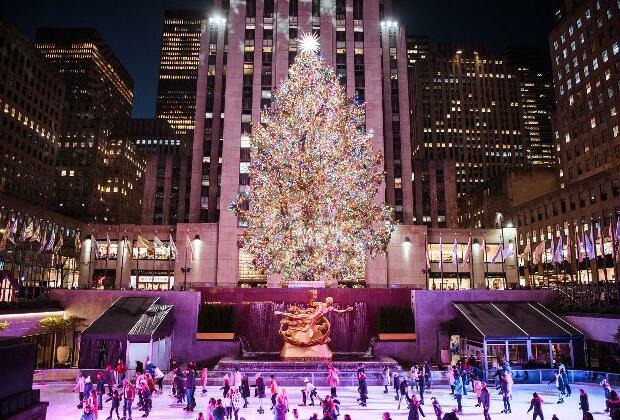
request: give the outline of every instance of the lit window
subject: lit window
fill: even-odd
[[[595,57],[595,59],[593,59],[593,70],[597,70],[598,68],[598,61]]]
[[[612,117],[617,115],[616,108],[617,107],[612,107],[610,110],[610,114]]]
[[[616,42],[615,41],[612,45],[612,51],[614,55],[618,54],[619,51],[620,53],[620,47],[618,43]]]
[[[608,54],[606,50],[605,49],[602,53],[602,56],[603,62],[607,62],[608,60]]]
[[[619,128],[616,124],[616,126],[614,126],[612,130],[613,134],[614,139],[615,138],[618,137],[620,130],[619,132]]]
[[[596,117],[592,117],[590,122],[591,128],[595,128],[596,126]]]
[[[575,75],[575,82],[576,84],[580,83],[580,75],[578,71]]]
[[[589,75],[589,68],[586,64],[586,66],[584,66],[584,77],[588,77]]]
[[[581,28],[582,24],[582,19],[580,18],[578,18],[576,22],[577,28]]]
[[[570,134],[568,133],[566,133],[565,137],[565,141],[566,143],[570,143]]]
[[[575,41],[572,41],[570,45],[572,51],[575,51],[576,49],[576,45]]]
[[[66,176],[67,172],[66,170],[62,170],[61,172],[61,176]]]
[[[574,103],[574,99],[573,95],[570,95],[569,100],[569,104],[571,107]]]
[[[587,83],[586,88],[586,92],[588,95],[591,91],[591,84],[589,83]]]

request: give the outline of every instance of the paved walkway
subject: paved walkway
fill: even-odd
[[[572,384],[573,394],[561,405],[556,405],[557,397],[552,387],[545,385],[515,385],[512,406],[512,414],[500,414],[503,407],[501,397],[493,391],[491,410],[493,420],[500,419],[522,420],[531,419],[531,414],[526,414],[533,391],[538,392],[545,401],[544,408],[545,420],[551,420],[553,413],[561,420],[582,420],[582,415],[578,408],[579,402],[578,391],[580,387],[585,389],[589,396],[591,411],[596,419],[610,419],[604,413],[604,398],[602,390],[597,386]],[[394,419],[407,419],[406,408],[397,411],[393,395],[387,396],[382,393],[383,387],[369,387],[369,396],[368,407],[364,408],[359,407],[356,402],[356,389],[352,387],[339,388],[339,398],[341,402],[341,415],[350,414],[353,419],[380,420],[383,412],[389,411]],[[50,402],[47,418],[52,420],[79,419],[82,411],[76,408],[77,400],[76,394],[71,392],[72,384],[39,384],[35,386],[41,389],[41,400]],[[166,386],[163,395],[156,395],[153,402],[154,408],[148,419],[195,419],[206,404],[210,396],[221,399],[221,391],[216,387],[209,387],[207,393],[203,394],[197,389],[197,409],[192,413],[185,412],[169,395],[170,387]],[[430,397],[435,395],[446,412],[456,406],[455,402],[449,394],[449,387],[441,386],[426,394],[424,410],[428,420],[435,420],[430,403]],[[308,419],[312,413],[320,413],[320,407],[298,407],[302,397],[299,392],[301,385],[297,388],[291,387],[287,389],[289,395],[291,412],[287,418],[293,420],[292,409],[296,408],[299,412],[299,419]],[[262,419],[269,420],[273,418],[268,408],[270,404],[269,399],[265,400],[266,413],[262,415],[257,414],[258,400],[251,397],[249,408],[240,410],[240,417],[247,419]],[[474,406],[476,402],[475,394],[470,393],[463,400],[464,411],[458,418],[465,419],[482,419],[481,409]],[[109,413],[109,403],[104,405],[104,410],[99,415],[99,420],[104,420]],[[319,387],[319,395],[324,396],[329,392],[327,388]],[[134,419],[141,418],[142,412],[134,410]]]

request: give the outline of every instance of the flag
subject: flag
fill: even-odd
[[[511,240],[508,245],[508,248],[505,249],[503,253],[503,259],[505,260],[509,257],[515,254],[515,246],[513,242]]]
[[[12,216],[7,224],[7,240],[15,244],[15,237],[17,230],[17,220],[13,217]]]
[[[31,241],[35,242],[39,242],[41,239],[41,232],[40,234],[41,223],[39,223],[34,231],[33,235],[32,233]]]
[[[44,229],[42,238],[40,240],[40,246],[38,252],[40,253],[45,251],[45,248],[47,244],[47,229]]]
[[[616,235],[616,242],[619,242],[620,240],[620,217],[617,217],[616,228],[615,237]]]
[[[531,238],[527,237],[526,242],[526,246],[523,251],[523,254],[522,252],[521,257],[525,260],[529,258],[529,254],[532,252],[531,248],[531,244],[530,239]]]
[[[48,252],[53,250],[54,249],[55,237],[55,230],[52,226],[51,234],[49,239],[44,249],[45,252]]]
[[[499,245],[497,250],[491,261],[492,264],[495,264],[498,258],[502,258],[501,257],[503,253],[503,244],[504,243],[499,244]],[[502,242],[503,242],[503,238],[502,237]]]
[[[189,247],[190,251],[190,256],[192,262],[194,258],[194,252],[192,243],[189,237],[189,235],[186,235],[187,245]]]
[[[178,253],[177,250],[177,248],[173,239],[172,234],[170,234],[169,245],[169,258],[172,258],[173,253],[174,255],[174,260],[176,263]]]
[[[110,232],[106,233],[106,259],[108,259],[110,258],[111,248],[111,242],[109,234],[109,233]]]
[[[93,240],[93,244],[95,259],[99,259],[101,255],[100,254],[99,244],[95,236],[93,235],[92,234]]]
[[[534,250],[533,255],[533,262],[534,264],[538,264],[542,261],[541,259],[542,255],[545,251],[545,241],[543,240],[538,244]]]
[[[129,243],[127,236],[125,236],[123,240],[124,248],[124,250],[128,250],[128,255],[130,260],[133,260],[133,250]]]
[[[602,225],[599,225],[598,234],[597,240],[601,242],[600,243],[599,254],[603,257],[605,257],[605,251],[604,247],[605,239],[603,235],[602,234]]]
[[[589,259],[594,259],[596,255],[595,254],[595,250],[593,242],[594,242],[593,237],[593,228],[591,227],[589,234],[590,235],[585,235],[585,240],[586,254]]]
[[[442,237],[440,234],[439,247],[439,266],[440,270],[443,270],[443,254],[442,241]]]
[[[154,235],[153,243],[155,248],[164,248],[164,245],[158,237]]]
[[[471,262],[472,252],[472,238],[470,234],[466,248],[466,252],[464,260],[464,263],[468,264]]]
[[[562,236],[560,236],[558,240],[558,243],[556,248],[553,255],[552,261],[556,263],[561,264],[562,263],[564,259],[563,254],[563,245]]]
[[[458,243],[456,237],[455,237],[453,246],[452,255],[452,265],[456,267],[458,266]]]
[[[25,221],[20,237],[20,241],[23,242],[27,241],[32,237],[34,228],[32,220],[30,220],[27,224]]]
[[[137,238],[137,243],[139,248],[146,248],[147,250],[147,254],[150,250],[150,252],[154,253],[155,248],[153,244],[150,242],[146,240],[140,235],[138,235]]]
[[[58,241],[55,246],[54,245],[53,252],[54,254],[58,254],[63,246],[64,240],[63,235],[64,237],[63,231],[59,231],[59,237]]]
[[[75,236],[74,244],[76,252],[76,255],[79,255],[81,250],[81,244],[80,231],[76,231]]]
[[[566,253],[564,257],[564,260],[570,262],[571,262],[572,258],[572,251],[571,247],[572,247],[571,241],[571,237],[570,232],[567,236],[566,241]]]
[[[579,262],[582,262],[585,258],[585,252],[584,243],[583,232],[581,232],[581,236],[578,232],[577,235],[576,243],[577,249],[577,257]]]
[[[550,246],[551,262],[553,263],[557,262],[555,260],[555,243],[554,239],[555,233],[554,231],[551,236]]]

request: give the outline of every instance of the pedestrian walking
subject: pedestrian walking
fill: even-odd
[[[462,413],[462,398],[464,391],[464,386],[461,378],[460,375],[455,377],[454,384],[454,395],[457,402],[457,411],[458,413]]]
[[[250,396],[250,390],[249,379],[247,375],[243,374],[242,376],[240,390],[240,395],[244,402],[243,408],[247,408],[248,404],[248,399]]]
[[[584,389],[579,389],[579,397],[580,399],[579,408],[585,415],[585,413],[590,411],[589,409],[589,405],[588,396],[585,391]]]
[[[202,392],[203,394],[207,393],[207,388],[206,388],[208,380],[208,370],[205,366],[201,371],[201,378]]]
[[[542,420],[544,420],[544,417],[542,409],[543,399],[539,397],[539,395],[535,392],[534,391],[530,406],[527,412],[528,413],[533,410],[533,413],[532,420],[537,420],[538,416]]]
[[[489,391],[487,387],[486,383],[482,382],[480,392],[480,404],[483,409],[483,416],[484,420],[491,420],[490,413],[490,404],[491,400]]]
[[[389,393],[388,388],[390,385],[390,381],[391,379],[389,366],[386,364],[384,364],[381,375],[382,377],[382,383],[384,387],[384,392],[383,390],[384,395]]]
[[[271,394],[271,399],[272,405],[271,410],[275,410],[274,409],[277,403],[277,399],[278,393],[279,391],[277,382],[274,374],[270,374],[270,380],[269,387]]]
[[[367,407],[367,400],[368,390],[366,380],[367,376],[366,375],[363,366],[358,371],[357,375],[358,379],[359,405],[363,407]]]
[[[263,404],[263,400],[266,396],[266,388],[264,380],[260,372],[255,376],[255,395],[259,401],[259,407],[257,411],[260,414],[264,413]]]
[[[435,397],[431,397],[432,406],[435,416],[436,414],[437,420],[441,420],[443,413],[443,411],[439,403]]]
[[[339,375],[340,371],[330,362],[328,365],[328,372],[327,381],[330,388],[330,393],[332,398],[337,398],[337,388],[340,384]]]
[[[308,398],[309,400],[310,398],[310,406],[314,406],[314,397],[318,397],[315,385],[306,377],[305,379],[304,377],[304,388],[301,390],[302,394],[302,399],[303,401],[301,405],[306,406]]]
[[[128,379],[124,379],[123,384],[123,390],[122,394],[123,404],[123,419],[127,419],[127,414],[129,414],[129,420],[132,416],[132,405],[135,398],[136,392],[135,388]]]
[[[425,418],[425,415],[422,409],[420,402],[414,393],[410,399],[408,395],[406,396],[409,406],[408,420],[420,420],[420,415]]]

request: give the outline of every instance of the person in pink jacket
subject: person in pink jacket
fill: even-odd
[[[339,377],[339,370],[330,362],[327,367],[328,371],[327,381],[330,388],[330,391],[332,398],[337,398],[337,388],[340,384]]]
[[[481,405],[481,401],[482,383],[479,378],[474,376],[472,379],[473,388],[475,393],[477,397],[477,402],[476,407],[480,407]]]

